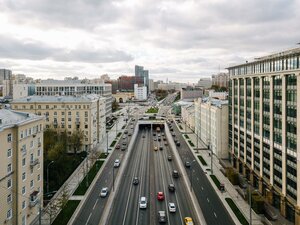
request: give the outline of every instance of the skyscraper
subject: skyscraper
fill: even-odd
[[[144,70],[144,67],[142,66],[135,65],[135,76],[138,77],[143,77],[144,79],[144,84],[147,88],[147,92],[149,92],[149,72],[148,70]]]

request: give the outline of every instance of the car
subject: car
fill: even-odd
[[[139,181],[138,177],[134,177],[133,180],[133,184],[136,185],[140,182]]]
[[[125,151],[126,150],[126,146],[122,146],[121,149],[121,151]]]
[[[172,156],[170,155],[168,155],[168,159],[167,157],[168,161],[172,161]]]
[[[114,163],[114,167],[116,168],[120,166],[120,160],[118,159],[116,159]]]
[[[185,162],[185,167],[190,168],[191,167],[191,163],[188,161]]]
[[[164,193],[162,192],[158,192],[157,195],[157,199],[161,201],[165,200],[164,199]]]
[[[185,225],[194,225],[193,221],[191,217],[185,217],[184,219]]]
[[[152,140],[156,141],[158,139],[155,138]]]
[[[158,148],[161,150],[163,150],[163,147],[161,146]]]
[[[170,129],[171,133],[173,130],[172,126]]]
[[[158,147],[156,145],[154,148],[154,151],[157,151],[158,149]]]
[[[158,211],[158,222],[161,223],[166,223],[167,221],[167,217],[165,211]]]
[[[180,147],[180,143],[177,139],[176,146]]]
[[[166,141],[166,137],[164,135],[163,140]]]
[[[132,134],[130,133],[128,133],[128,136],[132,136]]]
[[[169,212],[176,212],[176,208],[175,203],[169,202],[168,206],[169,210]]]
[[[172,135],[174,138],[176,136],[174,132],[173,131]]]
[[[158,138],[158,141],[161,141],[161,138]]]
[[[179,172],[177,170],[173,170],[172,174],[173,178],[178,178],[179,176]]]
[[[116,149],[120,149],[120,145],[118,143],[116,146]]]
[[[156,136],[156,133],[153,133],[153,136]]]
[[[125,130],[124,133],[127,134],[128,132],[128,130]]]
[[[147,201],[146,197],[141,197],[139,203],[139,208],[142,209],[146,209],[147,207]]]
[[[128,144],[125,142],[123,142],[122,145],[125,146]]]
[[[100,196],[102,197],[106,197],[107,196],[109,192],[108,187],[104,187],[101,189]]]
[[[126,139],[126,136],[123,136],[123,139]]]
[[[168,187],[169,191],[171,192],[175,192],[175,185],[173,184],[169,184]]]
[[[167,146],[168,146],[168,142],[164,142],[164,145]]]

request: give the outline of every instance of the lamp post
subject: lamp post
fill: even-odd
[[[252,200],[251,187],[250,182],[248,182],[249,194],[248,192],[249,198],[249,225],[252,225]]]
[[[56,161],[51,161],[47,166],[47,193],[49,193],[49,166],[55,162]]]
[[[108,131],[106,131],[107,136],[106,134],[107,138],[107,142],[106,155],[108,155]]]
[[[192,167],[193,163],[197,160],[193,160],[191,163],[190,172],[190,181],[191,183],[190,190],[192,193],[192,183],[193,179],[192,174]]]
[[[197,154],[199,150],[198,148],[199,144],[198,146],[199,142],[199,135],[198,137],[199,133],[198,134],[199,130],[198,128],[196,133],[197,141]]]
[[[208,142],[208,148],[207,146],[208,150],[212,151],[210,152],[211,158],[211,174],[213,174],[213,154],[212,149],[210,145],[210,142]]]
[[[114,166],[113,168],[113,192],[114,190]]]

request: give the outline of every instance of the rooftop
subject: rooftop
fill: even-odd
[[[111,86],[111,84],[102,82],[100,82],[92,80],[84,79],[86,80],[60,80],[48,79],[46,80],[40,80],[40,82],[35,84],[38,85],[46,85],[44,86],[51,85],[73,85],[92,86],[90,85],[99,86]]]
[[[100,95],[92,94],[88,94],[90,95],[69,96],[30,96],[13,100],[12,104],[13,103],[32,102],[90,102],[99,99],[105,99],[98,96]]]
[[[7,127],[13,126],[17,124],[21,124],[21,123],[29,121],[38,119],[42,119],[43,117],[35,115],[35,114],[28,113],[16,111],[14,111],[7,109],[1,109],[0,112],[0,131]]]

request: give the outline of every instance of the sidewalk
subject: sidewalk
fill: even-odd
[[[60,209],[59,205],[60,205],[63,198],[67,198],[69,200],[82,200],[83,196],[72,196],[78,186],[84,178],[86,174],[86,167],[91,168],[100,154],[107,151],[107,139],[106,134],[100,143],[98,143],[85,160],[82,161],[82,162],[73,173],[56,193],[51,200],[43,210],[42,215],[41,225],[47,225],[51,224],[59,213]],[[124,120],[125,117],[119,117],[114,125],[108,133],[108,152],[112,151],[109,147],[113,140],[115,140],[117,133],[125,131],[121,128],[127,123]],[[37,217],[32,224],[37,225],[39,224]],[[51,221],[49,220],[51,215]],[[117,132],[116,130],[117,127]]]
[[[249,221],[250,215],[249,206],[246,201],[242,198],[228,179],[224,175],[220,170],[223,167],[219,164],[219,160],[214,156],[213,161],[213,173],[221,183],[225,184],[225,189],[226,191],[222,193],[216,186],[210,177],[207,177],[227,210],[230,214],[234,220],[236,224],[240,224],[240,223],[224,198],[231,198],[236,205],[240,210],[242,214],[243,214],[247,221]],[[211,159],[209,150],[199,150],[198,152],[191,147],[190,146],[191,151],[192,151],[203,170],[203,171],[207,171],[207,175],[211,175],[211,172],[206,170],[211,168]],[[193,142],[196,148],[197,144],[197,140],[196,135],[193,130],[191,130],[187,125],[185,128],[185,124],[179,123],[183,129],[179,129],[178,123],[175,122],[180,132],[181,131],[182,135],[184,134],[188,135],[189,139]],[[258,225],[263,224],[261,221],[261,217],[252,210],[252,225]],[[199,161],[197,156],[201,156],[205,160],[208,165],[204,167]],[[205,148],[207,147],[204,143],[199,140],[198,147],[201,148]],[[187,139],[183,136],[189,146]]]

